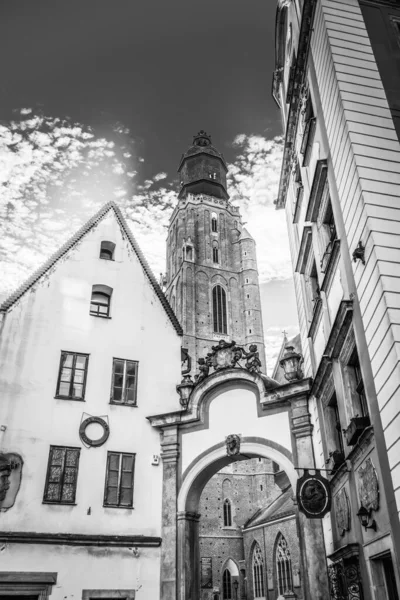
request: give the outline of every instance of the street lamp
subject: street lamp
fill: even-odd
[[[183,408],[187,409],[191,393],[195,385],[192,380],[190,375],[184,375],[181,384],[176,386],[177,391],[180,397],[180,403]]]
[[[235,581],[234,579],[233,585],[235,593],[235,600],[237,600],[238,596],[238,591],[239,583],[237,579]]]
[[[285,375],[285,379],[290,382],[290,381],[299,380],[303,378],[303,373],[301,369],[301,365],[303,361],[303,356],[299,353],[295,352],[294,346],[288,345],[285,348],[285,353],[280,361],[280,366],[284,369]]]
[[[362,505],[361,506],[357,514],[359,518],[361,525],[366,529],[364,530],[370,529],[374,529],[372,530],[376,531],[376,521],[373,519],[371,523],[372,524],[368,524],[370,523],[371,511]]]

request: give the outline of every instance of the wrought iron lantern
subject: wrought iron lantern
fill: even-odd
[[[357,514],[360,520],[361,525],[366,529],[364,530],[370,529],[374,529],[372,530],[376,531],[376,520],[375,522],[374,518],[370,524],[371,513],[371,510],[369,510],[365,507],[362,504]]]
[[[284,370],[284,375],[286,380],[290,382],[290,381],[299,380],[303,378],[303,373],[301,367],[303,360],[303,356],[299,353],[295,352],[294,346],[288,345],[285,348],[285,353],[280,361],[280,365]]]
[[[176,389],[180,397],[180,403],[183,408],[187,409],[189,401],[190,396],[195,385],[189,374],[184,376],[181,383],[176,386]]]

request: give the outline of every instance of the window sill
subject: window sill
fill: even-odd
[[[77,506],[77,503],[59,502],[55,502],[43,500],[42,503],[43,504],[57,506]]]
[[[130,510],[134,510],[134,506],[127,506],[109,505],[103,504],[104,509],[105,508],[118,509]]]
[[[109,404],[111,405],[118,406],[128,407],[133,408],[137,408],[138,406],[137,404],[125,403],[114,401],[110,400]]]
[[[81,402],[85,402],[85,400],[84,398],[80,399],[76,398],[62,396],[56,395],[55,394],[54,399],[59,399],[67,401]]]
[[[111,319],[111,317],[109,316],[104,316],[91,313],[89,313],[91,317],[92,316],[93,316],[97,318],[106,319]]]

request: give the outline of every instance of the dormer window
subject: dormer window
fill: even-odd
[[[93,285],[92,290],[90,309],[90,314],[94,316],[108,318],[110,313],[110,304],[112,291],[111,287],[104,285]]]
[[[100,258],[106,260],[112,260],[114,259],[114,255],[115,245],[113,242],[107,241],[102,241],[101,243],[100,254]]]
[[[211,228],[212,232],[217,232],[218,230],[218,218],[216,213],[214,211],[211,215]]]

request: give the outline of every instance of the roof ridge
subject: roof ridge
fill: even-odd
[[[107,214],[112,209],[120,225],[127,236],[130,243],[133,248],[138,259],[162,305],[179,336],[183,334],[182,328],[165,295],[156,280],[146,259],[143,254],[120,209],[113,201],[109,201],[96,213],[74,234],[42,265],[5,300],[0,306],[0,312],[5,312],[61,258],[81,240],[83,236]]]

